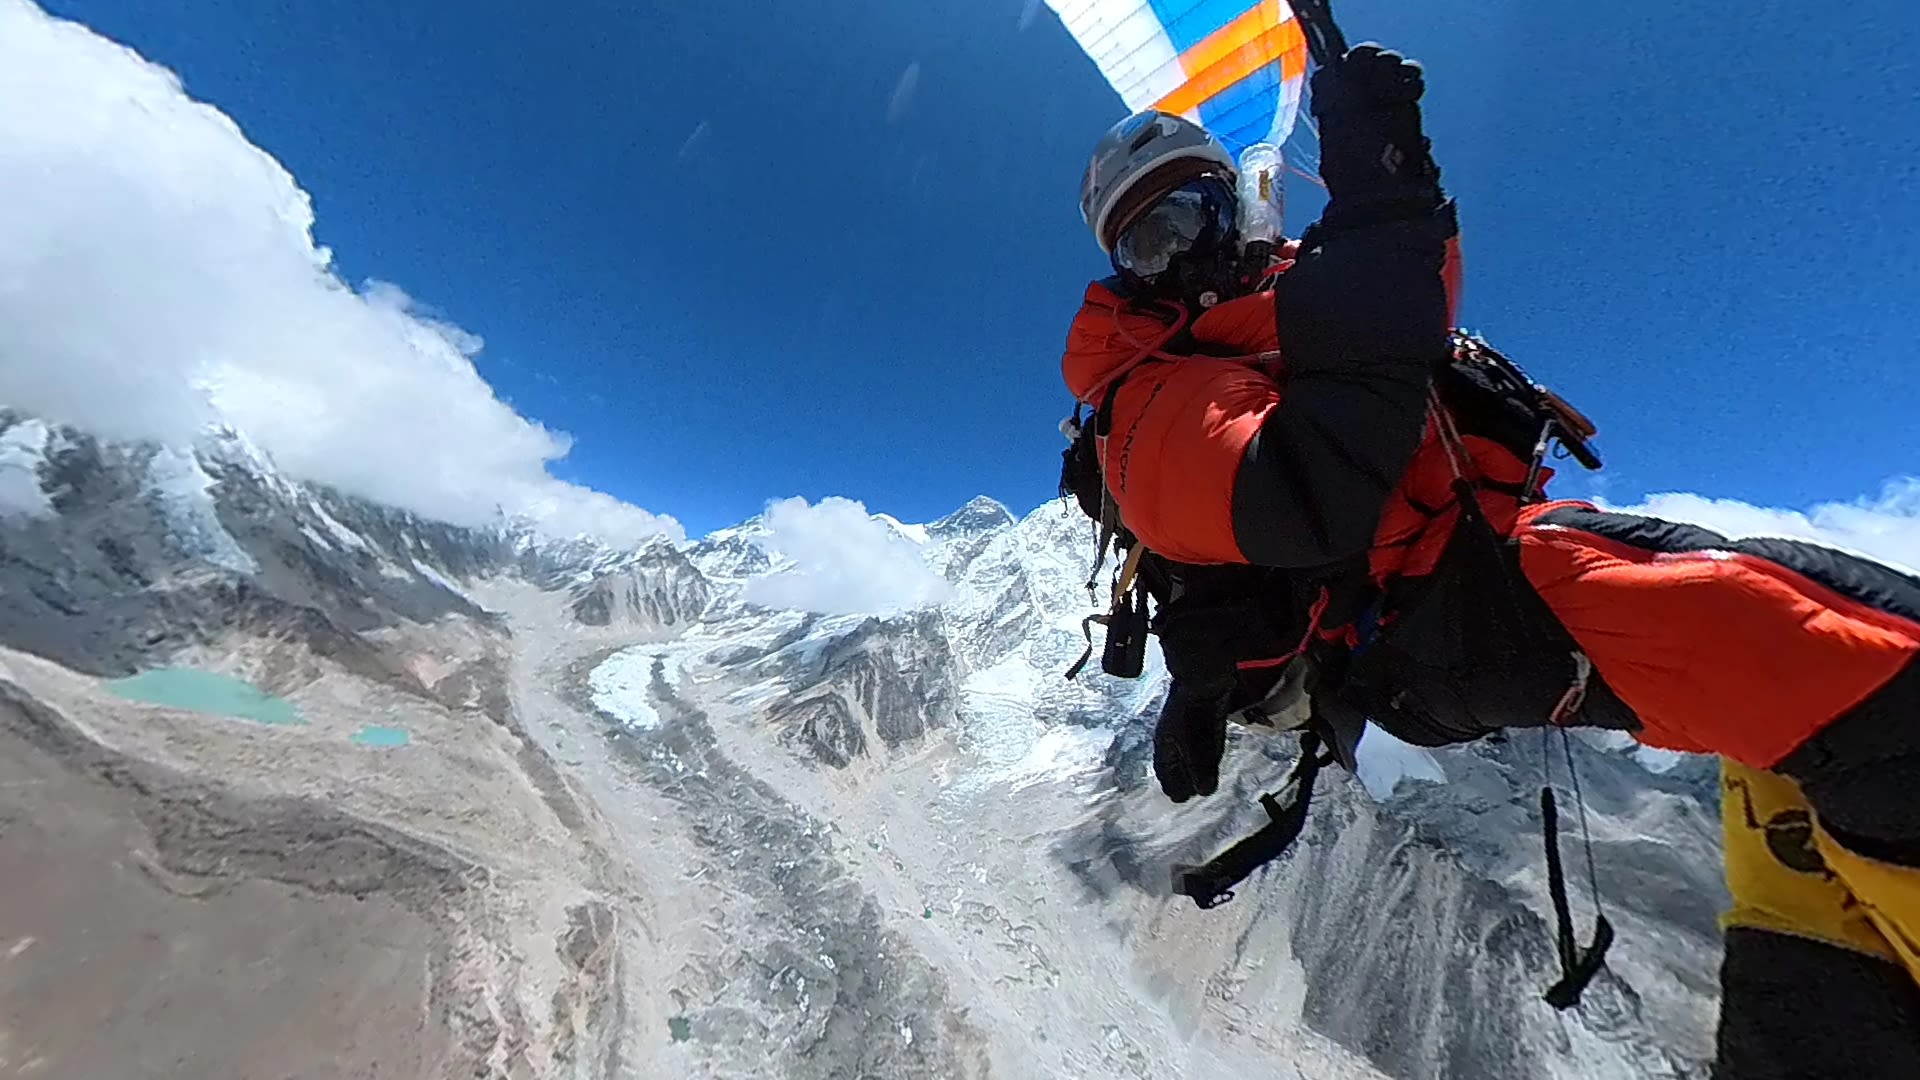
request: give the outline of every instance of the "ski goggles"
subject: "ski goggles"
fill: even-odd
[[[1202,176],[1169,192],[1121,231],[1114,244],[1112,256],[1115,267],[1149,280],[1169,269],[1176,258],[1188,254],[1208,255],[1224,242],[1233,229],[1236,205],[1234,189],[1217,176]]]

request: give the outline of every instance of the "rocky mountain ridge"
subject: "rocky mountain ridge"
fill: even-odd
[[[336,671],[439,710],[467,710],[508,733],[521,766],[554,807],[573,801],[568,750],[529,728],[504,671],[519,629],[491,594],[517,582],[555,599],[577,638],[620,646],[580,676],[610,740],[650,763],[633,776],[723,817],[732,805],[686,786],[754,775],[767,794],[695,832],[733,846],[791,814],[850,831],[868,821],[899,868],[833,855],[856,895],[885,898],[911,885],[929,900],[863,909],[919,952],[913,980],[943,979],[962,1008],[991,1017],[1042,1008],[1044,986],[1060,994],[1058,1027],[958,1026],[946,1012],[900,1021],[1001,1062],[1032,1059],[1098,1076],[1201,1059],[1266,1062],[1279,1053],[1350,1055],[1349,1066],[1395,1076],[1701,1076],[1710,1050],[1719,895],[1714,777],[1703,761],[1651,773],[1626,746],[1576,739],[1605,902],[1622,935],[1612,967],[1577,1014],[1555,1014],[1537,996],[1553,973],[1536,804],[1544,748],[1525,738],[1428,753],[1375,741],[1367,784],[1330,777],[1304,843],[1219,912],[1199,912],[1167,893],[1171,865],[1209,855],[1260,822],[1253,798],[1286,770],[1289,743],[1237,732],[1221,795],[1181,809],[1166,805],[1149,778],[1146,726],[1165,688],[1157,655],[1140,681],[1061,675],[1082,649],[1093,526],[1056,502],[1021,517],[984,498],[925,526],[874,519],[953,586],[941,606],[887,617],[769,610],[743,600],[745,583],[787,566],[761,519],[691,541],[617,550],[585,540],[552,541],[521,525],[462,529],[284,478],[239,436],[218,434],[189,450],[112,444],[6,413],[0,419],[8,509],[0,523],[0,645],[106,679],[181,660],[230,669],[273,693],[316,692]],[[666,988],[700,1047],[774,1045],[792,1021],[771,1004],[749,1023],[727,980]],[[940,904],[989,906],[1021,931],[1017,969],[940,934]],[[1071,970],[1126,972],[1138,989],[1120,999],[1093,985],[1072,985]],[[869,1008],[833,974],[800,967],[797,987],[838,985],[842,1009]],[[759,890],[751,862],[734,864],[740,889]],[[811,1057],[792,1057],[790,1075],[814,1075]],[[970,864],[990,885],[951,876]],[[935,901],[985,890],[1001,899]]]

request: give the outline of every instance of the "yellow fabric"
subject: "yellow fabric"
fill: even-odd
[[[1727,882],[1734,905],[1722,918],[1723,927],[1739,926],[1809,937],[1905,964],[1920,981],[1920,956],[1913,950],[1911,932],[1920,929],[1920,874],[1876,863],[1840,849],[1817,825],[1807,800],[1791,779],[1722,758],[1722,808]],[[1910,932],[1904,958],[1881,926]]]
[[[1823,830],[1816,829],[1815,839],[1821,854],[1834,873],[1859,902],[1860,908],[1876,927],[1889,948],[1916,981],[1920,983],[1920,870],[1891,864],[1867,858],[1842,847]]]
[[[1118,609],[1135,580],[1143,557],[1146,552],[1146,545],[1136,541],[1126,559],[1121,573],[1113,585],[1112,594],[1112,607]]]

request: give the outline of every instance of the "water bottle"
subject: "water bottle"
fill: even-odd
[[[1238,191],[1240,234],[1243,248],[1250,257],[1255,254],[1254,245],[1263,245],[1260,254],[1269,253],[1281,237],[1284,208],[1283,157],[1279,147],[1263,142],[1248,147],[1241,155],[1239,164]]]

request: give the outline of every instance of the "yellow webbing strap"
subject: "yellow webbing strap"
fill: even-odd
[[[1138,572],[1139,565],[1146,551],[1145,545],[1136,540],[1114,585],[1111,598],[1113,609],[1117,609],[1132,586]]]

